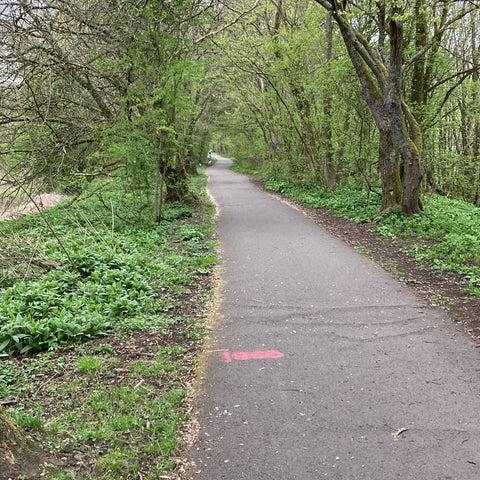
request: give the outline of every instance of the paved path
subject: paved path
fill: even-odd
[[[196,466],[190,471],[193,480],[316,480],[324,478],[343,480],[379,480],[400,479],[423,480],[451,479],[480,480],[480,349],[441,310],[427,306],[422,299],[344,243],[325,232],[299,212],[253,187],[244,176],[231,172],[229,160],[221,159],[210,171],[209,189],[219,206],[218,235],[223,252],[221,300],[204,365],[198,400],[199,439],[190,452]]]

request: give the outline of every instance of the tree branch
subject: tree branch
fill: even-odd
[[[234,20],[229,23],[224,25],[215,31],[209,32],[193,42],[195,45],[200,43],[210,36],[214,36],[220,33],[239,22],[242,18],[249,14],[256,9],[260,2],[260,0],[256,0],[254,5],[248,10],[239,14]]]
[[[470,8],[472,9],[462,11],[461,13],[453,17],[440,28],[435,31],[435,35],[432,37],[431,41],[427,43],[424,48],[408,59],[403,66],[403,70],[407,69],[416,61],[436,44],[437,40],[437,37],[442,35],[450,26],[473,11],[478,10],[479,6]]]
[[[60,267],[61,265],[60,263],[49,260],[43,258],[39,258],[31,257],[23,255],[16,256],[0,256],[0,263],[6,263],[10,262],[15,261],[15,262],[20,261],[24,263],[32,264],[41,268],[47,271]]]

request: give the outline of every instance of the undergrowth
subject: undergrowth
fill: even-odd
[[[184,225],[185,220],[194,216],[193,208],[177,203],[165,206],[164,216],[167,220],[159,224],[146,221],[134,224],[115,218],[115,192],[110,192],[108,204],[113,207],[113,215],[97,197],[91,197],[70,207],[64,203],[49,210],[46,215],[56,234],[52,233],[39,214],[2,222],[0,228],[4,237],[21,236],[25,244],[35,245],[30,254],[25,256],[25,268],[20,279],[4,269],[0,284],[0,355],[55,349],[65,344],[82,342],[92,338],[107,335],[110,330],[127,329],[143,316],[158,312],[167,312],[175,303],[175,297],[181,295],[195,273],[208,273],[216,260],[207,245],[199,245],[210,232],[201,224]],[[29,258],[38,257],[51,268],[47,273],[28,268]],[[119,212],[123,219],[129,212]],[[123,201],[126,196],[119,191]]]
[[[216,263],[213,218],[213,209],[206,199],[204,176],[196,179],[199,201],[195,206],[177,203],[165,205],[164,219],[160,224],[136,218],[123,193],[113,191],[69,205],[68,201],[48,210],[45,215],[55,234],[38,214],[0,223],[3,238],[23,238],[22,260],[29,257],[33,262],[3,269],[0,289],[0,397],[17,423],[41,441],[48,458],[43,478],[48,480],[115,479],[158,479],[175,468],[187,412],[186,402],[191,392],[189,381],[195,362],[197,347],[204,337],[203,310],[210,294],[207,277]]]
[[[429,242],[415,241],[407,250],[417,261],[431,265],[438,270],[462,275],[468,280],[469,286],[463,292],[480,297],[480,209],[464,201],[449,199],[436,194],[427,194],[424,199],[425,207],[424,212],[407,218],[397,212],[389,213],[375,218],[374,225],[376,231],[382,235],[410,237],[427,240]]]

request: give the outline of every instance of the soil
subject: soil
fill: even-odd
[[[404,283],[415,290],[426,299],[429,304],[446,309],[455,321],[459,322],[474,338],[480,341],[480,298],[463,293],[462,290],[468,286],[468,282],[463,276],[436,271],[429,265],[421,264],[416,261],[404,251],[408,246],[414,243],[421,243],[429,245],[428,241],[415,238],[393,239],[373,233],[371,225],[367,223],[359,224],[353,221],[338,217],[322,209],[311,208],[290,199],[283,194],[268,192],[275,197],[287,203],[303,213],[331,234],[341,239],[369,257]],[[263,182],[256,175],[249,175],[250,181],[258,188],[265,190]]]
[[[95,385],[118,386],[130,386],[134,389],[137,379],[132,382],[128,374],[128,366],[139,361],[155,361],[157,351],[169,346],[182,345],[191,355],[185,355],[178,367],[183,373],[181,383],[186,390],[193,390],[192,384],[195,378],[196,364],[195,360],[201,348],[201,344],[190,338],[183,322],[177,322],[160,331],[142,331],[131,333],[126,336],[114,333],[82,345],[81,354],[76,346],[67,347],[50,356],[48,361],[54,364],[61,360],[65,367],[53,376],[36,375],[29,381],[29,390],[23,394],[32,402],[43,407],[42,419],[48,424],[58,413],[63,408],[63,403],[80,405],[83,400],[82,392],[58,395],[65,385],[71,383],[77,374],[76,361],[79,355],[98,354],[99,345],[108,343],[111,347],[115,363],[122,367],[95,376]],[[62,450],[44,448],[42,462],[40,466],[34,461],[30,464],[23,464],[21,472],[13,468],[7,475],[0,463],[0,480],[20,480],[28,470],[30,480],[39,480],[45,477],[46,473],[57,467],[63,472],[72,472],[79,478],[91,478],[98,474],[96,463],[102,452],[108,451],[108,442],[97,440],[88,441],[79,447],[71,444],[68,438],[57,437],[57,442],[65,444]],[[205,305],[205,293],[213,289],[214,274],[196,276],[195,285],[189,286],[189,292],[182,295],[176,307],[169,311],[169,316],[183,318],[197,318],[201,316],[198,305]],[[151,388],[151,395],[163,395],[170,380],[164,377],[160,378],[150,376],[141,382]],[[18,370],[29,368],[29,359],[38,354],[8,357],[15,362]],[[181,480],[186,460],[182,458],[176,458],[177,470],[166,477],[172,480]],[[185,429],[183,440],[185,445],[191,444],[196,435],[194,422],[190,422]],[[142,467],[138,478],[143,479],[142,472],[149,471],[150,464],[155,465],[156,458],[145,455],[140,459]],[[0,407],[4,406],[23,407],[23,401],[12,396],[0,400]],[[36,431],[37,442],[43,440]],[[183,408],[187,410],[191,407],[186,403]],[[129,414],[127,410],[118,413]],[[33,436],[35,432],[26,430]],[[41,474],[35,474],[39,469]],[[207,303],[205,310],[209,308]]]
[[[17,204],[0,204],[0,220],[2,220],[19,217],[19,216],[38,212],[39,210],[43,210],[55,205],[56,204],[67,197],[61,194],[53,192],[54,193],[46,193],[35,196],[28,202]]]

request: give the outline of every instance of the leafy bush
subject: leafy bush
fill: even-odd
[[[392,236],[396,235],[413,236],[438,240],[443,241],[447,235],[451,234],[464,235],[476,234],[479,230],[480,224],[480,210],[472,204],[458,200],[450,199],[434,194],[426,194],[424,198],[425,212],[408,217],[404,217],[400,212],[389,212],[375,218],[375,230],[381,233],[386,233]]]
[[[204,238],[204,237],[203,233],[194,227],[192,226],[186,226],[181,228],[180,235],[181,239],[185,241],[196,240],[200,240]]]
[[[22,354],[29,351],[36,352],[42,350],[51,349],[58,345],[70,343],[76,343],[107,334],[110,324],[101,314],[95,314],[76,316],[66,311],[60,311],[55,317],[37,320],[17,314],[15,321],[6,323],[0,328],[0,354],[10,354],[16,352]]]
[[[184,218],[188,218],[193,217],[194,213],[191,208],[187,205],[183,204],[179,202],[172,202],[172,203],[165,205],[163,209],[163,219],[170,221],[176,220]]]

